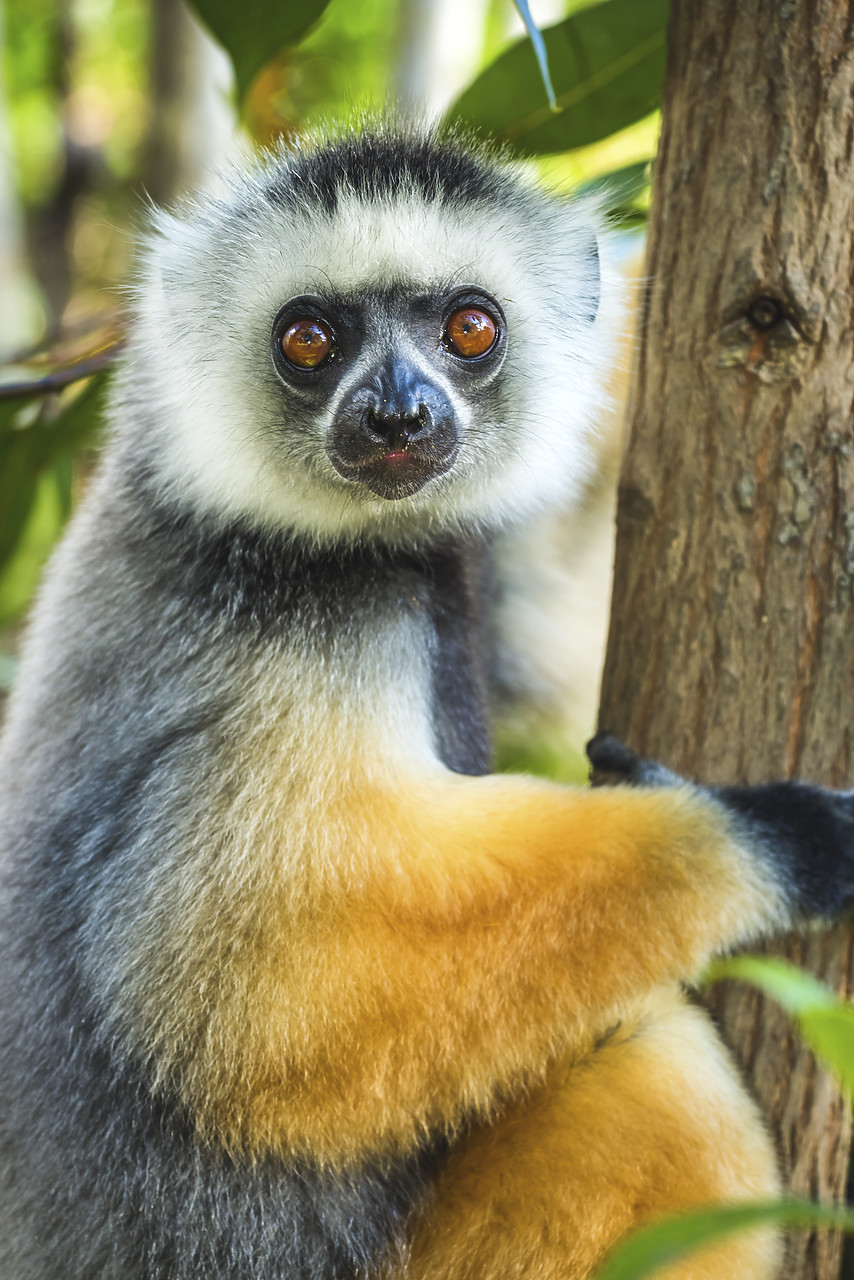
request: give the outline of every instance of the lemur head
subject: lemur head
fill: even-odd
[[[585,472],[585,438],[601,400],[601,373],[608,346],[597,323],[603,288],[596,210],[543,192],[516,168],[468,145],[423,132],[377,128],[279,153],[230,183],[225,194],[189,207],[181,218],[159,213],[143,262],[137,296],[137,328],[120,383],[115,417],[126,443],[142,456],[171,500],[218,517],[309,533],[320,539],[409,538],[442,529],[505,521],[564,494]]]

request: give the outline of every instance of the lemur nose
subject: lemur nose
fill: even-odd
[[[363,426],[365,434],[375,443],[386,445],[393,449],[404,447],[409,442],[423,437],[429,434],[432,424],[432,417],[426,405],[418,404],[406,412],[399,412],[369,409],[365,416]]]

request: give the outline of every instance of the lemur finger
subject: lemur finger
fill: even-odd
[[[751,843],[773,868],[781,888],[788,896],[794,913],[806,917],[830,917],[854,905],[854,792],[837,792],[802,783],[779,782],[760,786],[714,788],[712,792],[738,819]]]
[[[599,732],[586,744],[586,751],[591,763],[591,777],[594,786],[606,784],[623,783],[641,786],[672,786],[681,784],[684,780],[656,761],[641,757],[614,735],[608,732]]]
[[[586,751],[594,771],[621,776],[630,781],[640,760],[636,753],[614,735],[606,731],[601,731],[587,742]]]

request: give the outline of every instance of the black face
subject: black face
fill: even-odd
[[[399,288],[360,298],[358,302],[342,298],[297,297],[288,302],[277,315],[272,328],[272,355],[275,369],[286,389],[320,414],[328,404],[338,402],[325,445],[329,461],[342,478],[359,483],[382,498],[394,500],[409,496],[453,466],[459,450],[459,427],[454,405],[484,391],[500,371],[507,347],[506,320],[495,298],[478,288],[464,288],[437,295],[414,295]]]

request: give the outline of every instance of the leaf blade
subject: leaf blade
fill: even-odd
[[[633,0],[605,0],[600,4],[581,10],[542,32],[555,91],[558,115],[544,104],[536,64],[526,38],[513,45],[481,73],[449,109],[448,119],[505,141],[522,154],[546,154],[570,149],[601,140],[649,114],[658,106],[664,69],[667,0],[647,0],[640,6]]]
[[[712,1244],[737,1232],[765,1226],[808,1227],[823,1227],[854,1231],[854,1211],[812,1204],[804,1201],[780,1200],[782,1201],[718,1206],[701,1209],[662,1220],[639,1229],[612,1253],[595,1280],[642,1280],[659,1272],[662,1267],[683,1259],[699,1248]]]
[[[238,99],[242,100],[258,72],[283,49],[299,42],[318,21],[331,0],[316,0],[309,6],[299,0],[282,0],[276,5],[234,5],[231,0],[191,0],[194,9],[214,37],[228,53],[233,65]]]
[[[740,955],[715,961],[707,970],[704,979],[708,981],[731,979],[750,982],[779,1004],[795,1019],[801,1036],[818,1058],[832,1069],[850,1098],[854,1097],[854,1005],[839,998],[812,975],[777,957]]]

